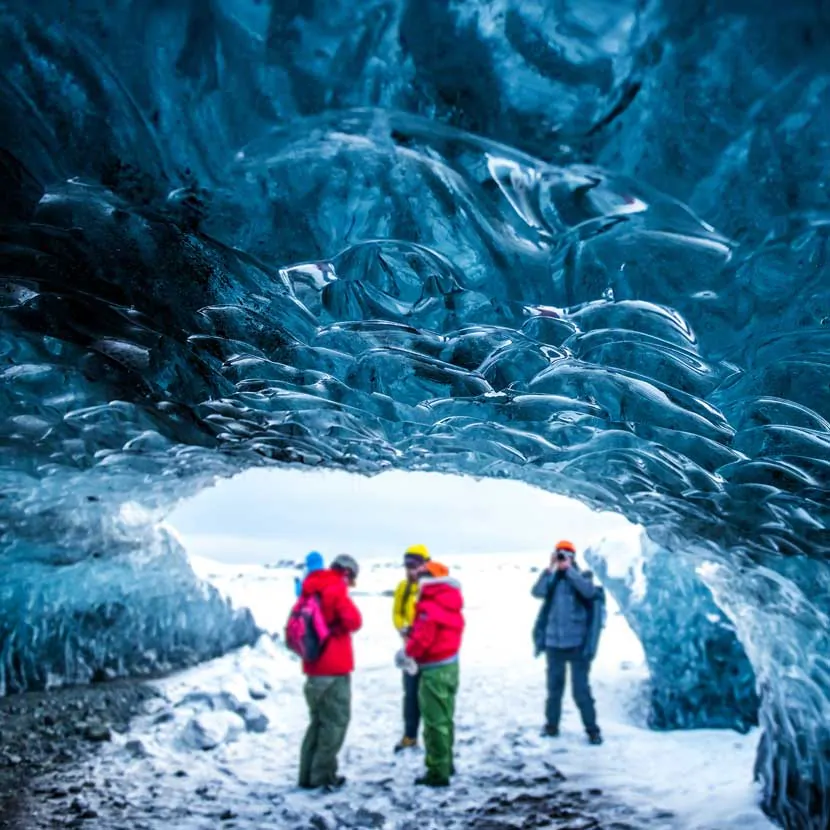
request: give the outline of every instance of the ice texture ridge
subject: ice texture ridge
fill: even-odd
[[[747,659],[757,684],[763,733],[757,766],[767,810],[790,828],[830,825],[830,570],[830,374],[827,175],[830,162],[830,23],[822,3],[731,0],[342,0],[5,0],[0,7],[0,527],[5,581],[0,610],[7,689],[175,665],[253,638],[253,625],[188,577],[180,555],[156,524],[177,500],[254,463],[336,466],[366,473],[397,467],[516,478],[620,512],[644,525],[666,566],[649,598],[706,597],[723,616],[715,657],[732,659],[735,678],[716,717],[739,718],[747,698]],[[713,678],[712,649],[689,647],[690,675]],[[666,717],[676,724],[692,703],[690,684],[677,683]],[[177,619],[160,577],[167,562],[187,606]],[[682,632],[704,643],[706,626]]]
[[[42,548],[31,540],[4,548],[4,580],[0,590],[0,635],[0,694],[67,684],[97,682],[125,675],[153,675],[175,667],[191,665],[253,640],[259,634],[249,610],[234,611],[212,586],[197,581],[181,545],[167,528],[134,522],[135,512],[128,503],[126,512],[134,514],[110,527],[104,538],[94,536],[84,527],[78,527],[75,542],[82,542],[63,559],[54,538],[46,538]],[[89,554],[89,536],[95,544],[106,544],[106,551]]]
[[[730,728],[743,733],[756,724],[759,704],[753,667],[737,639],[734,625],[714,601],[712,593],[695,571],[699,561],[680,550],[669,550],[657,545],[643,532],[637,543],[639,551],[631,562],[618,547],[627,540],[606,539],[586,551],[586,560],[606,589],[611,591],[645,651],[650,673],[650,700],[649,725],[656,729],[711,728]]]

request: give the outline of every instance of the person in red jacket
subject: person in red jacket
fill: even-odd
[[[459,666],[458,659],[465,623],[462,613],[463,600],[459,583],[449,577],[448,567],[430,560],[419,569],[419,597],[416,605],[414,622],[405,649],[405,655],[417,663],[420,669],[419,700],[423,722],[423,734],[426,753],[426,774],[416,780],[416,784],[434,787],[447,787],[454,770],[453,760],[455,703],[459,684]]]
[[[317,596],[323,616],[330,630],[330,636],[326,641],[319,659],[312,663],[303,661],[303,671],[306,676],[305,695],[310,715],[310,722],[301,749],[299,787],[307,789],[322,787],[331,790],[341,787],[346,779],[338,774],[338,754],[344,742],[351,716],[351,674],[354,669],[352,635],[362,627],[361,613],[349,597],[348,588],[354,585],[359,571],[356,561],[350,556],[343,554],[334,559],[329,569],[311,572],[302,584],[302,597]]]

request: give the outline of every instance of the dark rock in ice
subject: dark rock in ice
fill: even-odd
[[[125,751],[134,758],[144,758],[149,757],[149,753],[143,742],[137,739],[133,739],[126,742],[124,746]]]
[[[265,688],[256,686],[251,686],[248,691],[251,698],[255,701],[261,701],[267,699],[268,694]]]
[[[54,786],[49,788],[45,794],[50,798],[55,799],[61,799],[67,797],[68,793],[66,789],[58,786]]]
[[[363,807],[358,807],[348,820],[351,827],[358,828],[381,828],[386,824],[387,818],[381,813],[367,809]]]
[[[87,740],[95,742],[103,742],[111,740],[111,730],[107,725],[99,721],[91,721],[83,728],[83,735]]]
[[[269,719],[254,703],[243,703],[235,710],[238,715],[243,718],[247,732],[264,733],[268,729]]]
[[[90,806],[86,800],[78,796],[72,800],[69,806],[70,811],[81,815],[82,818],[95,818],[97,814]]]

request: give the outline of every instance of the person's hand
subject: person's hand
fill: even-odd
[[[397,668],[411,675],[414,675],[418,673],[418,665],[412,658],[408,657],[403,649],[401,649],[396,653],[394,661]]]

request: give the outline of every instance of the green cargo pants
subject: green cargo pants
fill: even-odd
[[[422,667],[419,688],[419,702],[422,715],[424,745],[425,743],[427,776],[438,781],[447,781],[454,770],[453,759],[455,702],[459,684],[459,663],[454,663],[433,667]]]
[[[350,719],[351,709],[351,675],[344,676],[307,677],[304,691],[310,714],[310,722],[302,745],[300,762],[299,785],[304,788],[313,788],[336,784],[338,767],[337,756],[344,742]]]

